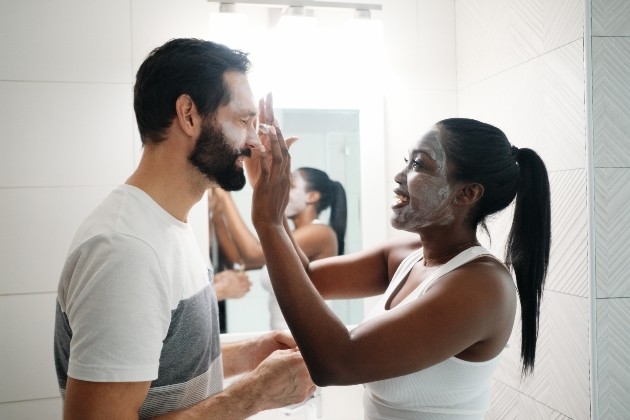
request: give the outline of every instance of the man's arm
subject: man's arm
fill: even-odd
[[[261,411],[304,401],[315,389],[300,353],[294,350],[278,350],[267,358],[254,370],[222,392],[208,398],[187,409],[156,417],[160,420],[227,419],[245,419]],[[91,420],[109,419],[134,420],[138,419],[138,412],[149,390],[150,382],[113,383],[101,383],[82,381],[68,377],[64,405],[64,420],[84,419]]]

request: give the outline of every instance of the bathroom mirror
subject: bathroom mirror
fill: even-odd
[[[382,82],[382,28],[378,20],[355,22],[351,13],[332,9],[318,9],[317,23],[311,26],[305,23],[288,30],[281,25],[281,8],[264,9],[239,5],[239,11],[246,15],[247,23],[239,30],[232,21],[226,27],[221,24],[226,15],[213,15],[211,39],[249,52],[253,65],[249,79],[256,97],[263,97],[268,91],[273,93],[274,111],[285,135],[295,135],[301,139],[291,147],[292,167],[310,166],[323,170],[345,186],[348,202],[348,226],[346,236],[346,254],[368,247],[386,238],[386,204],[382,199],[385,193]],[[267,293],[260,285],[258,270],[248,272],[254,287],[244,298],[226,301],[227,333],[247,333],[269,329]],[[347,324],[356,324],[362,319],[365,305],[363,300],[330,302],[331,309]],[[244,220],[251,225],[251,188],[248,184],[243,191],[233,194]],[[328,212],[319,215],[323,222],[328,222]]]
[[[276,117],[286,136],[296,135],[300,139],[291,147],[292,167],[310,166],[323,170],[333,179],[342,183],[346,191],[348,204],[348,224],[346,236],[346,254],[354,252],[381,241],[385,237],[386,221],[386,203],[381,202],[385,189],[385,178],[383,171],[384,150],[382,100],[380,95],[369,92],[351,94],[342,92],[337,95],[325,95],[325,100],[316,101],[317,96],[299,96],[306,99],[299,99],[283,91],[274,92],[274,109]],[[259,270],[247,271],[253,284],[249,293],[242,298],[225,301],[226,333],[245,333],[269,330],[268,294],[260,285]],[[346,324],[353,325],[361,321],[365,306],[363,299],[329,301],[330,307]],[[251,202],[252,190],[249,184],[241,191],[233,193],[233,197],[251,231],[255,232],[251,223]],[[327,222],[329,215],[327,210],[319,216],[322,221]]]
[[[303,166],[313,167],[325,171],[332,179],[340,182],[346,190],[348,209],[348,220],[346,236],[346,254],[362,249],[360,214],[361,180],[359,175],[361,166],[360,159],[359,110],[355,109],[276,109],[275,114],[285,134],[299,137],[298,141],[291,147],[292,167],[296,169]],[[253,284],[249,293],[241,299],[228,300],[226,303],[227,333],[269,330],[268,292],[260,286],[260,270],[249,270],[248,274]],[[329,301],[330,308],[347,324],[356,324],[361,320],[363,313],[363,302],[359,299],[352,300],[335,300]],[[252,191],[248,184],[246,189],[232,194],[246,222],[254,233],[249,215],[251,211],[251,197]],[[325,210],[320,216],[320,220],[327,223],[330,211]]]

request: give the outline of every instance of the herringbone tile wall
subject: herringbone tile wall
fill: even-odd
[[[550,172],[552,194],[553,240],[550,266],[541,313],[537,365],[533,377],[520,380],[520,339],[519,316],[494,385],[492,408],[487,419],[590,419],[589,344],[589,294],[587,270],[587,198],[586,123],[584,53],[584,0],[456,0],[457,61],[458,65],[458,114],[492,123],[503,129],[514,145],[535,149],[542,157]],[[509,211],[491,222],[492,248],[500,254],[510,225],[511,215]]]
[[[630,258],[627,243],[630,238],[630,213],[626,210],[630,197],[630,0],[456,0],[456,15],[459,115],[481,119],[499,125],[517,147],[529,147],[539,151],[550,171],[552,192],[553,242],[550,268],[542,310],[537,367],[533,378],[520,382],[518,375],[519,330],[515,329],[494,387],[493,405],[488,418],[532,418],[613,419],[630,418],[630,358],[626,356],[630,341],[630,285],[627,262]],[[590,295],[588,284],[588,200],[592,200],[595,249],[595,295]],[[493,249],[501,254],[510,216],[509,211],[492,221]],[[592,54],[592,103],[586,103],[584,54]],[[589,366],[589,330],[595,333],[596,366]],[[592,25],[592,51],[584,51],[584,22]],[[587,148],[586,124],[588,112],[592,112],[592,147]],[[587,150],[592,150],[595,171],[588,173]],[[595,298],[597,310],[591,327],[588,313]],[[588,174],[594,179],[594,192],[587,191]],[[596,400],[598,411],[591,413],[591,396]],[[593,19],[585,21],[585,9],[590,11]],[[595,387],[591,390],[590,375],[595,377]]]
[[[630,255],[627,244],[630,234],[630,213],[626,207],[630,199],[630,2],[626,0],[592,0],[593,112],[594,162],[595,166],[594,215],[596,249],[595,253],[596,293],[596,332],[597,366],[593,369],[597,379],[598,418],[607,420],[630,418],[630,357],[627,350],[630,346],[630,287],[628,263]]]

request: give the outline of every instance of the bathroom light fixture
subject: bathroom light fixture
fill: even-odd
[[[336,8],[354,9],[363,10],[382,10],[382,5],[379,3],[368,3],[342,2],[323,0],[240,0],[235,3],[265,5],[297,6],[307,7]],[[220,1],[214,0],[208,0],[208,2],[221,3]]]
[[[235,3],[220,2],[219,7],[219,13],[214,13],[210,15],[209,26],[209,39],[229,46],[233,48],[244,49],[247,36],[247,17],[245,14],[237,13]]]
[[[284,32],[283,36],[288,37],[295,37],[297,33],[299,38],[306,35],[310,32],[314,31],[317,22],[312,12],[312,10],[306,9],[302,6],[288,6],[280,18],[276,28],[279,31]]]

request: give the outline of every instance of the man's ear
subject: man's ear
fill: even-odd
[[[307,193],[307,203],[310,204],[314,204],[318,202],[320,200],[321,196],[320,192],[316,191],[311,191]]]
[[[458,192],[453,201],[453,203],[457,205],[461,205],[465,206],[475,204],[483,196],[484,190],[483,185],[476,183],[470,183],[464,185],[460,187]]]
[[[200,130],[201,120],[202,120],[197,110],[194,102],[190,96],[186,94],[181,94],[176,101],[176,120],[183,131],[188,135],[195,138]]]

